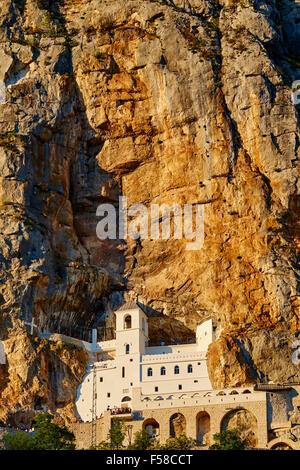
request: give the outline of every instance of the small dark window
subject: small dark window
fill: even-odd
[[[192,364],[189,364],[187,370],[188,373],[192,373],[193,372],[193,368]]]
[[[100,377],[100,382],[103,382],[103,377]]]
[[[107,397],[110,398],[110,393],[107,393]]]
[[[153,370],[152,372],[152,368],[148,368],[147,373],[148,376],[152,376]]]
[[[122,370],[122,378],[126,377],[125,376],[125,368],[123,365]]]
[[[174,374],[179,374],[179,367],[177,364],[174,368]]]
[[[131,362],[134,360],[131,358],[130,361]]]
[[[125,347],[126,353],[127,354],[129,354],[130,350],[130,348],[129,344],[126,344],[126,349]]]
[[[155,392],[158,392],[158,387],[156,385],[155,390]]]
[[[178,385],[178,389],[181,390],[182,390],[182,385]]]
[[[161,375],[166,375],[166,368],[165,367],[161,367]]]

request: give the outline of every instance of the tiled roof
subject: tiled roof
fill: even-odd
[[[135,309],[139,308],[139,307],[135,301],[128,301],[115,311],[118,311],[131,310]]]

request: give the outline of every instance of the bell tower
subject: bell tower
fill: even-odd
[[[132,388],[140,385],[141,375],[141,357],[145,352],[145,348],[148,341],[148,323],[146,315],[136,302],[132,301],[126,303],[115,312],[116,316],[116,355],[115,359],[116,363],[118,384],[120,384],[121,394],[121,401],[126,398],[122,395],[128,395],[131,399]]]
[[[126,303],[115,312],[116,316],[116,356],[138,354],[140,355],[145,353],[145,349],[148,338],[148,323],[146,314],[142,310],[136,302],[132,301]]]

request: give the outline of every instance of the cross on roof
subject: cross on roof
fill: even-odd
[[[34,328],[34,327],[38,327],[38,325],[34,324],[34,319],[33,316],[30,323],[28,322],[24,322],[24,324],[30,326],[30,333],[32,336]]]

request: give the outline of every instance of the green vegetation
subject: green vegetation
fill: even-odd
[[[33,446],[32,439],[30,435],[22,431],[19,431],[19,430],[14,433],[8,433],[4,434],[2,441],[6,450],[32,450]]]
[[[126,450],[146,450],[153,449],[155,444],[155,438],[151,437],[146,429],[143,429],[143,430],[136,432],[135,435],[134,443],[128,446]]]
[[[116,419],[116,418],[112,420],[111,430],[110,428],[108,435],[108,436],[111,448],[114,449],[118,450],[122,448],[123,446],[123,442],[125,438],[124,425],[124,421],[121,419]]]
[[[158,444],[155,448],[159,450],[189,450],[195,447],[198,443],[198,441],[184,435],[181,435],[177,437],[169,437],[164,445],[160,445]]]
[[[102,52],[98,51],[97,50],[94,54],[94,57],[99,60],[104,59],[105,57],[105,56]]]
[[[113,450],[111,449],[117,450],[124,449],[123,444],[125,437],[125,425],[123,419],[119,419],[113,418],[111,428],[107,436],[107,441],[102,441],[96,446],[96,450]],[[89,450],[95,450],[92,446]]]
[[[36,423],[34,427],[36,433],[32,439],[33,441],[33,450],[75,450],[75,437],[73,433],[68,430],[65,426],[60,426],[56,423],[52,423],[53,417],[51,414],[46,413],[44,414],[40,414],[37,416]]]
[[[75,450],[75,435],[65,427],[52,422],[53,416],[47,413],[42,413],[37,416],[36,423],[34,427],[35,433],[33,436],[21,431],[12,432],[4,434],[3,439],[3,443],[6,450]]]
[[[14,139],[16,135],[16,131],[12,130],[0,135],[0,146],[4,147],[7,150],[17,151],[17,148],[14,142]]]
[[[114,418],[112,421],[112,426],[105,441],[100,442],[95,448],[91,446],[90,450],[168,450],[188,450],[194,448],[198,443],[197,441],[184,435],[169,438],[164,445],[160,444],[154,437],[151,437],[146,429],[141,430],[135,433],[134,440],[131,444],[126,447],[124,445],[125,437],[128,431],[128,427],[123,419]]]
[[[210,445],[210,450],[244,450],[246,446],[246,440],[242,440],[240,433],[236,428],[231,430],[225,430],[218,433],[213,436],[215,442],[211,447]]]

